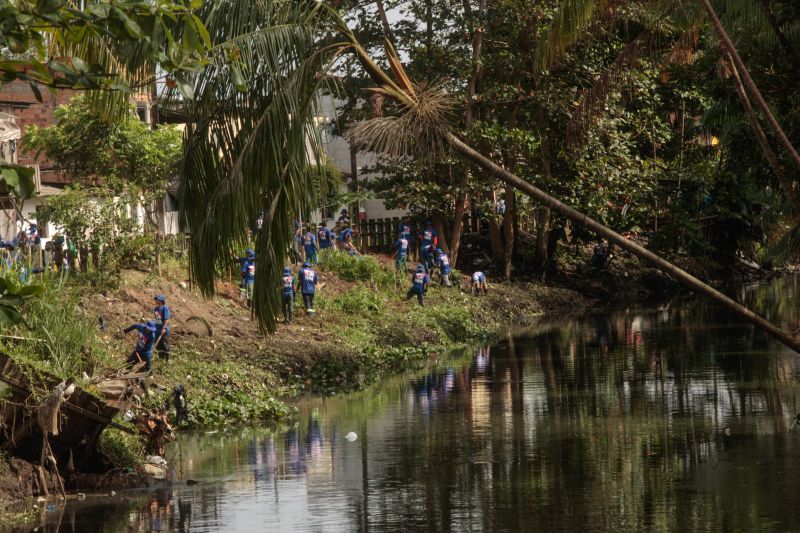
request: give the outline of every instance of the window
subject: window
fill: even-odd
[[[142,104],[137,104],[136,109],[136,113],[139,120],[145,123],[148,123],[147,116],[148,114],[146,105]]]
[[[165,199],[164,204],[164,208],[165,212],[175,212],[179,210],[179,206],[177,196],[169,192],[168,192]]]

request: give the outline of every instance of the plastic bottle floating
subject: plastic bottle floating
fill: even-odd
[[[345,437],[345,439],[351,442],[355,441],[358,437],[357,434],[351,431]]]

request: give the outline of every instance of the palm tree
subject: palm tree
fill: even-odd
[[[315,152],[306,148],[309,138],[313,147],[316,94],[340,54],[353,53],[376,85],[372,90],[394,103],[394,115],[375,118],[357,126],[353,134],[373,147],[393,154],[418,153],[421,148],[427,158],[451,149],[495,177],[535,199],[571,221],[584,226],[695,290],[708,296],[799,353],[800,342],[776,326],[686,272],[506,170],[469,146],[446,125],[449,97],[437,87],[416,85],[409,79],[390,43],[386,47],[391,76],[377,65],[334,9],[314,1],[259,3],[255,9],[249,0],[228,0],[211,6],[204,19],[213,41],[213,61],[193,82],[195,99],[184,103],[189,124],[182,178],[182,209],[192,233],[191,264],[192,276],[206,295],[214,292],[217,267],[229,261],[230,255],[258,211],[266,211],[265,222],[257,241],[257,258],[261,269],[256,288],[254,312],[262,328],[273,329],[279,304],[273,282],[278,279],[289,244],[292,217],[312,206],[311,185]]]

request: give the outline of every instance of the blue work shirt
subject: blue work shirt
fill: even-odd
[[[321,227],[317,232],[319,243],[321,249],[327,249],[333,246],[332,239],[333,241],[333,235],[329,228],[325,227]]]
[[[243,272],[244,280],[249,282],[250,281],[254,281],[255,275],[255,271],[256,267],[255,265],[255,261],[249,261],[246,266],[246,270]]]
[[[155,317],[155,321],[157,326],[157,333],[160,333],[161,329],[163,328],[164,322],[171,318],[171,310],[167,305],[163,304],[158,306],[154,308]],[[171,330],[171,326],[167,324],[166,329],[166,334],[169,334]]]
[[[313,253],[317,251],[316,241],[316,237],[313,233],[309,231],[303,235],[303,243],[304,249],[307,254]]]
[[[412,277],[412,286],[411,291],[418,293],[424,293],[425,289],[431,282],[430,277],[424,272],[415,272]]]
[[[398,256],[399,257],[404,257],[407,255],[409,243],[407,239],[401,237],[395,244]]]
[[[443,253],[439,255],[437,263],[439,267],[442,274],[449,274],[451,270],[449,258],[447,254]]]
[[[411,228],[409,225],[402,223],[404,224],[400,224],[399,229],[399,239],[405,239],[409,241],[411,240]]]
[[[475,272],[472,277],[473,284],[474,283],[481,283],[486,281],[486,278],[483,272]]]
[[[302,294],[315,294],[315,287],[318,281],[317,272],[312,268],[301,268],[298,274]]]
[[[295,291],[294,288],[295,279],[293,275],[289,274],[282,277],[282,295],[293,295]]]
[[[343,230],[339,236],[339,240],[343,241],[347,241],[348,239],[352,239],[353,234],[353,230],[350,228],[346,228],[348,229]]]
[[[424,228],[420,234],[419,233],[419,238],[421,242],[421,247],[424,251],[428,246],[437,244],[438,239],[438,235],[436,231],[432,226],[427,226],[429,227]]]
[[[152,355],[152,351],[156,333],[149,330],[144,324],[133,324],[124,330],[126,334],[136,329],[138,332],[138,336],[137,343],[135,347],[135,351],[142,356],[149,359]]]
[[[243,276],[247,271],[248,267],[250,263],[254,261],[255,260],[248,257],[241,257],[239,258],[240,266],[240,270]]]

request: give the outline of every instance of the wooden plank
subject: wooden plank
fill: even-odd
[[[112,421],[111,419],[92,412],[68,401],[62,404],[62,406],[89,418],[128,433],[131,434],[135,434],[133,431]],[[23,394],[30,394],[30,391],[20,384],[11,379],[4,376],[0,376],[0,379]]]

